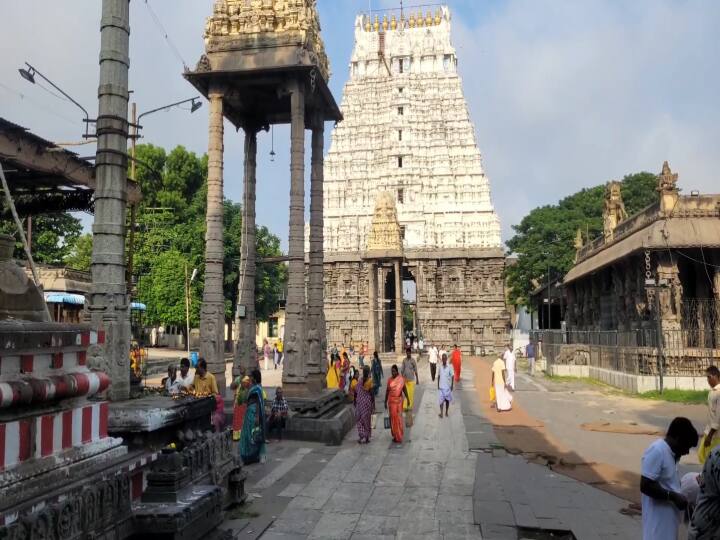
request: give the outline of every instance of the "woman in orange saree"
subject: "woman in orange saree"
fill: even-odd
[[[385,409],[389,411],[392,438],[395,443],[402,443],[404,432],[404,424],[402,415],[403,403],[404,398],[409,400],[404,378],[400,376],[397,365],[393,365],[391,369],[391,376],[388,381],[385,398]]]

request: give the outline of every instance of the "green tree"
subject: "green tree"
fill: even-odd
[[[262,263],[257,266],[255,293],[256,300],[255,304],[257,321],[267,321],[271,315],[277,311],[281,300],[285,297],[287,278],[287,267],[285,263]],[[264,226],[259,226],[256,231],[256,254],[257,258],[274,257],[282,255],[279,238],[273,234]]]
[[[578,229],[582,231],[585,242],[602,234],[603,224],[604,186],[596,186],[578,192],[563,199],[557,205],[547,205],[534,209],[517,225],[512,226],[515,234],[507,243],[509,253],[517,255],[517,263],[507,268],[510,301],[516,304],[527,304],[529,293],[535,288],[533,281],[543,283],[548,276],[561,277],[573,266],[575,253],[574,238]],[[621,190],[627,213],[631,215],[657,201],[656,187],[657,176],[646,171],[623,177]]]
[[[178,256],[182,257],[182,279],[175,285],[183,292],[184,266],[187,262],[189,270],[198,268],[198,275],[193,285],[191,323],[197,325],[203,286],[207,181],[207,157],[194,154],[179,146],[167,154],[164,149],[150,145],[137,145],[136,156],[138,161],[136,175],[143,191],[143,200],[138,209],[136,219],[137,227],[134,255],[134,272],[138,278],[138,298],[148,305],[147,320],[152,323],[180,324],[176,321],[166,320],[159,317],[170,317],[185,309],[184,296],[171,295],[164,297],[162,309],[151,310],[150,304],[155,301],[157,290],[162,291],[165,284],[176,278],[164,262],[162,270],[157,268],[160,263],[160,254],[174,251],[175,263],[180,264]],[[231,319],[235,310],[238,282],[238,268],[241,250],[242,210],[241,205],[225,199],[223,220],[224,234],[224,289],[226,317]],[[277,307],[285,288],[286,274],[284,265],[262,266],[258,268],[256,284],[256,308],[259,320],[265,320]],[[280,256],[279,239],[262,226],[257,229],[257,257]]]
[[[76,239],[69,254],[65,257],[64,262],[67,267],[84,271],[89,271],[91,266],[92,250],[93,243],[91,234],[83,234]]]
[[[32,216],[32,229],[31,250],[34,261],[38,263],[57,265],[63,264],[65,258],[70,252],[76,240],[82,232],[82,226],[80,220],[69,213],[51,213]],[[15,223],[11,218],[0,223],[0,232],[14,236],[17,240],[14,257],[19,260],[25,260],[25,255]]]

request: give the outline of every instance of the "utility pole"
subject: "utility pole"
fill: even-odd
[[[98,93],[99,98],[97,124],[95,215],[93,226],[92,286],[87,316],[94,330],[104,333],[103,352],[112,382],[108,395],[112,401],[129,398],[130,382],[130,369],[129,352],[131,336],[126,276],[126,256],[125,252],[127,197],[128,105],[129,39],[130,32],[129,13],[129,0],[102,0],[101,30],[99,63],[100,69]]]
[[[188,266],[185,262],[185,293],[186,315],[186,342],[187,348],[188,358],[190,358],[190,307],[189,302],[190,292],[188,272]]]
[[[132,283],[135,233],[136,209],[136,205],[131,203],[130,212],[130,219],[127,263],[126,278],[128,294],[132,298]],[[137,114],[137,107],[134,101],[131,107],[131,122],[130,126],[132,130],[131,141],[131,151],[130,178],[132,182],[137,182],[136,171],[136,148],[138,135]]]

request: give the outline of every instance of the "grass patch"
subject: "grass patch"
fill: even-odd
[[[545,378],[550,381],[560,383],[582,383],[594,386],[611,388],[613,388],[599,380],[587,377],[561,376],[555,375],[551,375],[546,373]]]
[[[659,400],[676,403],[691,404],[706,404],[708,397],[708,391],[666,389],[661,395],[658,391],[651,391],[636,395],[643,399]]]

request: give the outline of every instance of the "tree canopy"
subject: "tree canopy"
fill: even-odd
[[[37,215],[32,217],[31,226],[31,252],[36,263],[55,265],[63,264],[65,259],[72,251],[75,243],[82,233],[82,225],[79,219],[66,212]],[[20,240],[15,222],[11,219],[0,222],[0,232],[13,236],[17,239],[14,257],[19,260],[24,260],[26,257]],[[27,222],[23,219],[25,228]]]
[[[581,229],[585,243],[603,233],[604,185],[582,190],[561,200],[558,204],[539,207],[533,210],[517,225],[512,226],[515,234],[507,243],[509,253],[517,255],[517,263],[507,267],[507,278],[510,289],[509,298],[513,304],[527,304],[529,293],[534,289],[533,280],[543,282],[548,276],[561,277],[572,267],[575,255],[574,240],[577,230]],[[657,176],[646,171],[625,176],[622,180],[621,192],[626,210],[631,215],[657,201],[656,187]]]
[[[197,268],[197,276],[191,287],[191,325],[198,325],[204,280],[204,264],[207,163],[207,155],[198,156],[179,145],[168,154],[164,149],[144,143],[136,148],[137,168],[136,175],[143,192],[143,200],[137,209],[133,272],[137,281],[137,299],[147,304],[146,319],[149,324],[176,324],[184,327],[185,317],[184,283],[186,264],[190,275]],[[224,289],[226,317],[231,318],[234,313],[237,295],[242,216],[241,206],[226,199],[224,203]],[[259,267],[256,280],[256,308],[259,320],[266,320],[276,309],[285,287],[286,275],[283,267],[271,268]],[[264,227],[257,227],[257,257],[281,255],[279,239]]]

